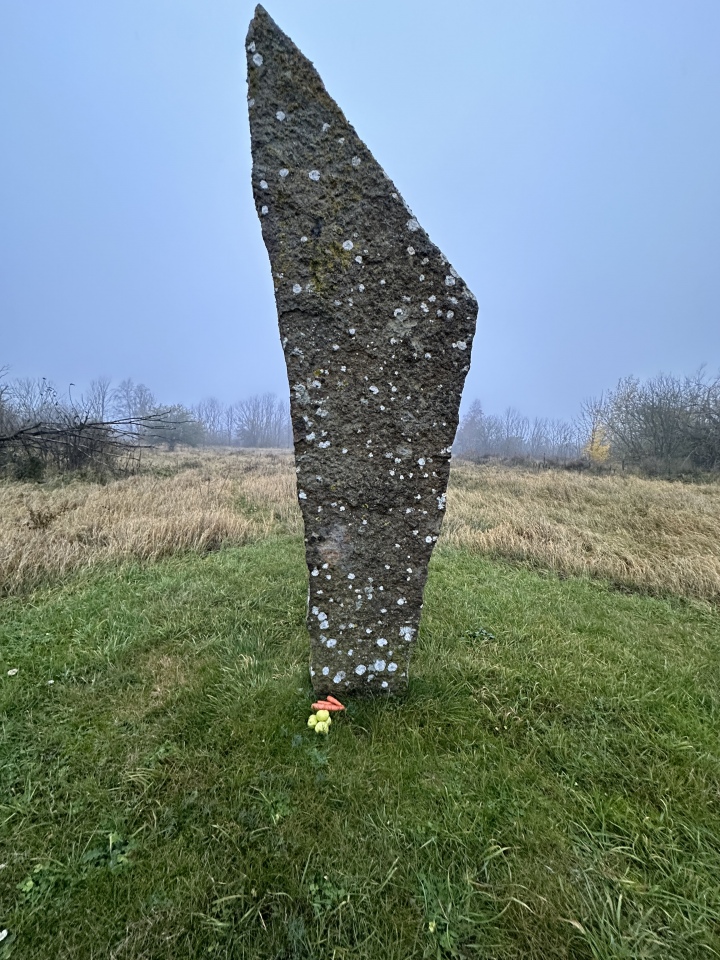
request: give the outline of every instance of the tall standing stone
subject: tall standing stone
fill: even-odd
[[[450,457],[477,314],[476,299],[427,234],[325,88],[316,70],[259,5],[247,37],[254,198],[271,264],[281,336],[289,377],[299,502],[304,517],[309,586],[307,622],[311,640],[311,679],[316,694],[390,694],[406,688],[410,655],[419,624],[428,563],[442,523]]]

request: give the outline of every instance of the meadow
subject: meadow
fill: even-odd
[[[455,463],[442,537],[434,554],[408,696],[398,701],[352,702],[325,739],[306,728],[311,700],[304,628],[306,578],[291,456],[280,452],[184,452],[151,456],[139,474],[103,484],[80,481],[0,484],[0,932],[0,958],[137,960],[186,957],[364,960],[426,958],[720,958],[720,486]]]

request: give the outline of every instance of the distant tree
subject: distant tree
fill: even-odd
[[[150,413],[155,419],[146,426],[143,432],[144,442],[154,445],[166,444],[170,451],[174,451],[177,445],[198,446],[205,442],[206,434],[204,424],[187,408],[178,404],[168,407],[155,409]]]
[[[223,442],[230,446],[233,444],[235,437],[236,410],[234,405],[230,404],[224,410],[222,419],[223,429]]]
[[[480,456],[484,454],[484,416],[481,401],[474,399],[467,412],[460,421],[453,446],[455,453],[465,457]]]
[[[218,444],[226,442],[224,428],[224,416],[225,410],[222,403],[216,397],[209,397],[199,402],[192,410],[194,417],[204,426],[205,438],[206,442]]]
[[[242,447],[287,447],[292,445],[292,438],[288,403],[277,398],[275,394],[267,393],[250,397],[235,404],[234,409],[235,436]]]
[[[550,419],[548,423],[548,437],[547,456],[555,459],[567,461],[579,458],[582,446],[582,435],[575,424],[559,419]]]
[[[529,455],[534,458],[542,457],[546,452],[548,445],[548,423],[546,418],[541,418],[535,417],[530,425],[526,441],[526,448]]]
[[[502,455],[510,457],[522,456],[525,452],[525,442],[529,427],[529,421],[515,407],[507,407],[502,417]]]
[[[157,403],[151,390],[145,384],[135,384],[132,379],[128,378],[119,383],[110,395],[115,415],[124,418],[132,418],[137,419],[149,415],[153,409],[157,407]]]
[[[111,417],[111,399],[112,395],[111,382],[111,378],[106,376],[102,376],[92,380],[91,379],[89,391],[84,399],[84,404],[93,417],[100,421],[105,421]]]
[[[594,466],[601,466],[606,463],[610,459],[611,446],[607,441],[605,429],[600,423],[593,428],[590,438],[583,449],[584,454]]]

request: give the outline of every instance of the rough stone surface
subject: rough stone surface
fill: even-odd
[[[317,694],[397,694],[407,685],[410,654],[419,624],[428,563],[442,523],[450,457],[477,314],[476,299],[427,234],[325,88],[313,66],[259,5],[246,38],[254,198],[272,268],[281,339],[289,376],[299,501],[304,518],[309,576],[308,625],[311,641],[311,679]]]

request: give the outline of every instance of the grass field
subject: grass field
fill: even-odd
[[[0,924],[0,959],[276,958],[280,960],[406,960],[410,958],[698,958],[720,956],[720,489],[612,477],[593,478],[457,466],[444,533],[434,557],[408,697],[400,702],[353,702],[325,740],[306,728],[309,706],[303,553],[289,457],[183,455],[156,459],[146,474],[108,485],[0,486],[0,562],[6,597],[0,601]]]

